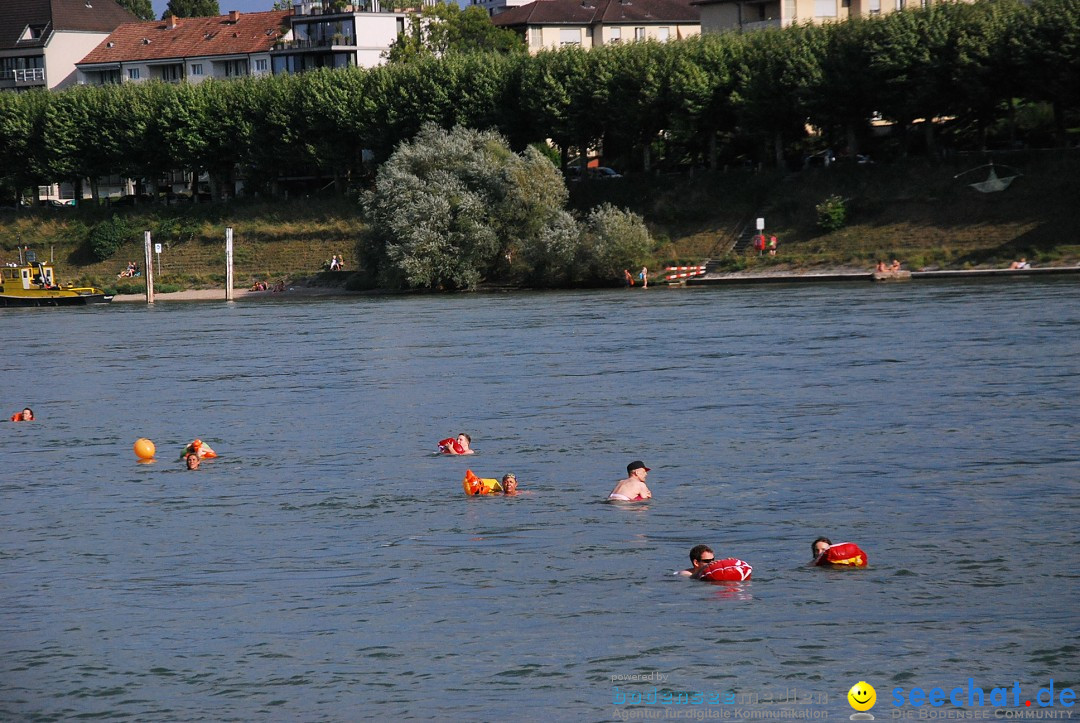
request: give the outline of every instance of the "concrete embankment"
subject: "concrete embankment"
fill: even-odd
[[[802,272],[787,271],[770,273],[715,273],[687,279],[683,282],[688,286],[701,286],[731,284],[838,282],[854,281],[867,282],[875,280],[875,274],[871,272],[856,271]],[[911,271],[900,277],[886,277],[877,280],[892,281],[1000,277],[1026,277],[1055,275],[1080,274],[1080,266],[1064,266],[1060,267],[1044,267],[1028,269],[978,269]]]

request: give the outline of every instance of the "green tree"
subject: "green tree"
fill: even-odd
[[[140,19],[146,21],[154,20],[155,18],[151,0],[116,0],[118,4],[126,9]]]
[[[779,167],[783,167],[785,142],[803,134],[805,121],[809,114],[809,98],[819,83],[824,30],[815,26],[794,26],[780,30],[763,30],[750,34],[745,43],[738,72],[737,90],[734,97],[744,129],[757,129],[771,141],[775,163]]]
[[[211,17],[221,15],[219,7],[218,0],[169,0],[161,19],[164,19],[170,15],[178,17]]]
[[[589,262],[589,271],[594,281],[619,281],[623,278],[622,271],[640,266],[647,260],[652,250],[652,240],[643,219],[630,211],[617,208],[609,204],[604,204],[591,210],[583,220],[583,242]]]
[[[608,97],[618,101],[608,104],[608,135],[641,153],[642,167],[646,172],[651,170],[652,161],[651,152],[653,144],[660,132],[670,126],[670,119],[677,105],[676,94],[684,91],[673,87],[674,59],[682,46],[651,41],[608,46],[606,50],[610,58],[610,81],[608,85]]]
[[[45,147],[42,136],[47,106],[53,95],[43,90],[24,93],[0,93],[0,186],[13,193],[17,208],[24,189],[44,182],[46,177],[42,152]]]
[[[1018,60],[1026,93],[1030,99],[1050,102],[1053,107],[1058,145],[1067,145],[1066,128],[1066,114],[1080,111],[1080,4],[1072,0],[1033,0],[1029,11],[1018,13],[1017,21],[1009,34],[1008,45],[1011,57]]]
[[[684,139],[692,155],[704,157],[709,168],[716,169],[718,162],[718,137],[721,131],[733,131],[735,124],[732,96],[735,86],[735,75],[737,52],[742,35],[730,34],[703,34],[680,43],[672,68],[672,86],[676,89],[671,116],[673,134]]]
[[[120,106],[120,96],[115,87],[93,86],[75,86],[57,94],[51,100],[46,111],[44,129],[44,140],[49,153],[49,166],[54,178],[68,178],[80,190],[83,178],[89,180],[93,201],[99,200],[99,178],[118,172],[127,149],[123,146],[124,140],[123,118]]]
[[[570,148],[576,144],[583,151],[598,141],[602,134],[602,126],[597,122],[599,118],[589,111],[596,98],[593,94],[607,91],[607,83],[593,80],[588,71],[603,56],[589,57],[589,51],[572,46],[552,51],[545,50],[528,59],[521,68],[518,96],[522,119],[529,123],[528,136],[533,139],[550,138],[561,151],[561,167],[566,167]]]
[[[845,22],[828,24],[824,28],[825,51],[821,59],[821,71],[817,87],[811,97],[811,119],[814,125],[827,131],[836,129],[843,138],[849,155],[853,157],[860,152],[860,140],[865,135],[871,116],[877,109],[878,90],[885,81],[874,70],[868,37],[873,23],[879,22],[876,18],[866,19],[857,18]]]
[[[410,13],[405,31],[399,35],[385,55],[390,63],[410,62],[419,58],[430,56],[442,57],[449,54],[475,52],[520,53],[525,51],[524,41],[517,33],[494,26],[487,13],[480,6],[472,5],[463,10],[457,4],[440,2],[433,5],[424,6],[419,13]]]
[[[375,187],[364,199],[371,231],[364,248],[364,265],[377,272],[384,285],[424,288],[473,288],[499,270],[507,271],[515,256],[536,245],[576,249],[577,228],[562,208],[567,193],[560,174],[545,157],[531,148],[522,155],[513,153],[498,133],[460,128],[446,131],[429,122],[413,140],[403,142],[379,170]]]
[[[932,154],[937,154],[933,119],[940,116],[955,114],[960,107],[955,75],[958,59],[958,47],[953,27],[954,14],[947,3],[923,9],[891,13],[872,25],[868,42],[871,48],[872,58],[869,70],[884,80],[877,94],[878,110],[886,117],[898,123],[906,130],[917,119],[923,119],[922,128],[927,149]]]

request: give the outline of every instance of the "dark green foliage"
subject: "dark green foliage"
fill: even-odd
[[[494,26],[485,10],[479,6],[473,5],[463,9],[455,3],[440,3],[424,6],[419,13],[410,13],[405,30],[391,46],[387,54],[388,61],[392,63],[410,62],[425,57],[444,57],[448,55],[467,53],[522,53],[526,50],[523,40],[516,32]],[[411,0],[407,0],[410,6],[414,4]]]
[[[817,223],[822,230],[829,232],[838,230],[845,225],[847,218],[847,203],[841,196],[831,195],[816,205]]]
[[[151,0],[116,0],[118,4],[128,10],[138,18],[145,21],[155,20],[155,18]]]
[[[91,230],[88,240],[88,247],[94,258],[101,261],[111,258],[119,249],[124,244],[131,241],[134,235],[132,230],[122,216],[115,216],[99,223]]]
[[[162,16],[163,19],[171,15],[178,17],[210,17],[217,16],[221,14],[219,7],[218,0],[169,0],[168,4]]]

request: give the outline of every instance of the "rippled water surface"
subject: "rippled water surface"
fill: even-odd
[[[658,706],[627,707],[618,695],[687,692],[739,697],[742,710],[849,717],[846,690],[861,679],[878,688],[878,719],[890,716],[890,689],[963,685],[1077,686],[1080,439],[1080,286],[1074,280],[703,289],[187,304],[125,305],[79,310],[3,310],[3,414],[31,405],[40,421],[0,426],[0,719],[99,717],[138,720],[344,720],[409,717],[455,720],[602,720],[660,711]],[[716,587],[671,576],[699,541],[754,565],[752,582]],[[811,541],[819,534],[858,542],[870,555],[868,570],[807,569]],[[629,460],[648,463],[654,500],[636,507],[602,502]],[[526,494],[517,498],[465,498],[459,481],[468,466],[484,477],[515,471]],[[190,473],[175,457],[197,435],[222,455]],[[479,453],[473,458],[438,458],[435,440],[469,431]],[[159,446],[156,464],[137,465],[131,443],[145,435]],[[614,680],[647,672],[665,675],[664,682]],[[722,704],[693,708],[707,714],[740,707]]]

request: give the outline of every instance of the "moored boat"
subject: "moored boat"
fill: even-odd
[[[110,302],[113,298],[100,289],[92,287],[59,286],[52,264],[37,261],[33,253],[28,251],[26,259],[18,264],[9,264],[0,268],[0,306],[7,307],[84,305]]]

